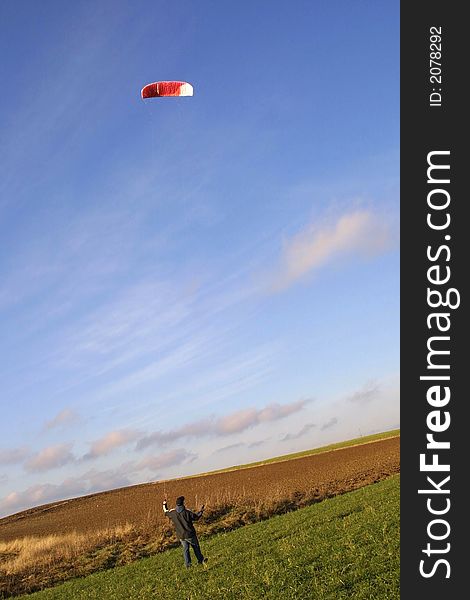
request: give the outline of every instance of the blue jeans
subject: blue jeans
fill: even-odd
[[[189,567],[191,564],[190,547],[192,547],[197,560],[199,564],[202,564],[204,560],[199,544],[198,540],[196,536],[195,537],[180,540],[182,545],[183,549],[184,558],[186,567]]]

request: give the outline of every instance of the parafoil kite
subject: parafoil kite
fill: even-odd
[[[159,81],[157,82],[151,83],[144,86],[141,91],[141,95],[142,99],[164,97],[193,96],[193,86],[187,82],[179,81]]]

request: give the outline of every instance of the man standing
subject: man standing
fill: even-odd
[[[190,546],[192,548],[199,564],[204,564],[207,560],[202,554],[196,532],[193,523],[201,517],[204,509],[204,504],[201,508],[201,510],[195,513],[187,509],[184,504],[184,496],[181,496],[176,499],[176,505],[175,509],[168,509],[166,497],[163,503],[163,510],[165,514],[173,523],[175,527],[176,534],[182,545],[183,549],[185,564],[188,569],[191,565]]]

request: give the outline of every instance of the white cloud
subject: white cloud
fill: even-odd
[[[79,416],[76,412],[69,408],[65,408],[52,418],[52,419],[45,422],[44,427],[45,430],[50,430],[56,428],[63,427],[75,424],[80,420]]]
[[[71,451],[72,444],[65,443],[45,448],[29,459],[24,465],[26,470],[30,472],[46,471],[51,469],[58,468],[70,463],[75,462],[76,459]]]
[[[304,399],[281,405],[275,402],[261,409],[253,408],[242,409],[221,417],[211,417],[184,425],[179,428],[165,432],[157,431],[142,437],[137,443],[136,448],[140,450],[153,445],[163,445],[185,437],[226,436],[244,431],[262,423],[270,422],[285,418],[303,409],[310,399]]]
[[[286,434],[286,435],[282,437],[281,441],[290,441],[298,439],[306,434],[316,427],[317,426],[313,423],[308,423],[303,426],[297,433],[293,434]]]
[[[350,396],[346,399],[349,401],[356,404],[366,404],[378,398],[380,393],[380,387],[377,382],[373,381],[368,381],[363,387],[363,388],[355,392]]]
[[[239,442],[222,447],[214,451],[214,454],[217,454],[225,452],[231,450],[237,449],[245,446],[245,444],[241,442]]]
[[[102,471],[91,469],[76,477],[69,477],[59,484],[43,483],[33,485],[22,491],[13,491],[0,500],[0,514],[10,514],[26,508],[97,492],[109,490],[132,485],[131,475],[146,470],[155,475],[159,471],[172,466],[195,460],[197,455],[180,448],[158,455],[145,457],[139,461],[130,461],[122,464],[116,468]]]
[[[141,434],[136,430],[127,428],[119,430],[111,431],[92,443],[90,451],[84,456],[84,459],[91,459],[100,457],[110,453],[113,450],[117,448],[128,444],[136,440]]]
[[[333,417],[330,419],[321,426],[321,431],[324,431],[333,427],[338,424],[338,418],[334,417]]]
[[[283,291],[310,275],[338,257],[345,256],[359,255],[371,257],[382,253],[387,247],[390,241],[390,237],[387,225],[371,212],[366,210],[360,210],[343,215],[334,223],[320,226],[316,223],[311,223],[290,239],[284,243],[279,265],[270,283],[270,291],[274,293]]]
[[[19,447],[7,449],[0,449],[0,464],[6,465],[10,465],[20,463],[24,461],[30,454],[30,449],[26,446]]]
[[[138,471],[146,469],[156,472],[167,467],[182,464],[183,462],[194,461],[198,456],[183,449],[177,449],[154,456],[148,456],[134,464],[133,470]]]

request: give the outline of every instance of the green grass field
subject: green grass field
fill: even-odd
[[[324,600],[360,599],[367,600],[390,600],[399,598],[399,475],[386,480],[285,515],[201,540],[202,548],[209,560],[207,569],[196,564],[189,570],[184,569],[181,549],[177,548],[126,566],[102,572],[21,598],[40,600],[144,600],[151,599],[174,600],[255,600],[259,599]]]

